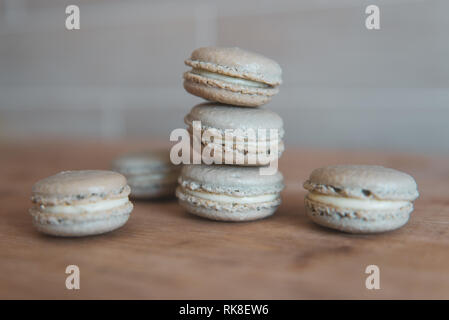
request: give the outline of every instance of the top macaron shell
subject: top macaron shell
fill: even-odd
[[[57,204],[63,202],[76,201],[81,202],[90,197],[94,197],[98,198],[105,197],[112,198],[128,196],[130,189],[127,185],[127,181],[124,176],[116,172],[100,170],[83,170],[81,171],[65,171],[38,181],[32,188],[33,196],[33,201],[43,204]]]
[[[419,195],[416,182],[410,175],[393,169],[380,166],[354,165],[337,165],[317,169],[312,172],[309,179],[304,183],[304,187],[309,191],[329,195],[350,197],[364,199],[393,200],[405,200],[412,201],[416,199]]]
[[[259,169],[255,167],[241,167],[225,165],[216,165],[212,166],[202,165],[184,165],[179,180],[179,184],[192,190],[201,189],[209,192],[240,196],[246,196],[275,193],[280,192],[284,187],[282,174],[278,171],[272,175],[261,175]]]
[[[194,121],[201,121],[202,127],[216,128],[225,130],[226,129],[252,129],[256,130],[261,129],[278,129],[283,136],[283,120],[279,115],[269,110],[263,108],[251,109],[240,107],[229,108],[228,106],[216,103],[204,103],[193,107],[189,114],[185,118],[185,123],[189,125]]]
[[[282,71],[278,63],[270,59],[258,54],[246,51],[236,47],[227,48],[219,47],[205,47],[194,50],[189,59],[185,61],[186,65],[196,68],[234,77],[266,83],[271,86],[276,86],[282,84]]]

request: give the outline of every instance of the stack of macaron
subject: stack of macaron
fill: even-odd
[[[198,140],[199,149],[193,151],[201,154],[202,163],[183,165],[176,194],[182,207],[189,212],[209,219],[227,221],[247,221],[267,217],[275,212],[280,203],[280,193],[284,186],[282,174],[276,168],[269,170],[273,161],[277,161],[284,149],[283,138],[283,121],[279,115],[261,106],[271,100],[272,96],[278,93],[282,72],[280,66],[274,61],[263,56],[237,48],[205,47],[195,50],[184,63],[193,69],[184,73],[184,88],[190,93],[210,101],[194,106],[185,118],[192,141]]]

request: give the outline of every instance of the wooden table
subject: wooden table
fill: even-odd
[[[140,142],[20,141],[0,144],[0,298],[100,298],[174,299],[183,298],[234,299],[385,298],[449,298],[449,157],[440,156],[407,155],[389,153],[298,150],[288,147],[280,163],[286,182],[286,188],[283,193],[283,203],[274,216],[257,222],[241,223],[213,222],[190,215],[180,208],[175,201],[135,201],[135,208],[129,221],[123,228],[105,235],[75,239],[58,238],[42,235],[33,229],[28,211],[31,187],[37,180],[60,171],[69,169],[106,168],[113,157],[125,151],[151,147],[155,144]],[[312,169],[325,165],[338,163],[380,164],[402,170],[416,177],[421,195],[418,200],[410,222],[401,230],[379,235],[350,235],[322,228],[310,222],[305,215],[302,184]],[[72,264],[79,266],[81,273],[81,290],[67,290],[65,286],[65,267]],[[367,290],[365,286],[365,267],[372,264],[380,267],[380,290]]]

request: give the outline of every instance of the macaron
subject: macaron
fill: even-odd
[[[189,59],[185,60],[186,65],[193,68],[189,71],[184,73],[184,88],[190,93],[210,101],[239,106],[254,107],[265,104],[271,100],[272,96],[278,93],[278,87],[282,82],[282,71],[278,63],[261,55],[235,47],[205,47],[194,50]]]
[[[125,154],[116,159],[112,163],[112,169],[124,175],[127,179],[128,184],[131,188],[131,192],[130,196],[135,199],[153,199],[174,196],[180,169],[180,166],[176,166],[171,163],[170,158],[169,150],[155,150],[153,151],[144,151]]]
[[[375,233],[388,231],[400,228],[408,222],[410,215],[413,210],[413,202],[419,195],[416,182],[410,175],[396,170],[379,166],[355,165],[338,165],[320,168],[313,171],[308,179],[304,184],[304,188],[309,191],[305,198],[306,213],[316,223],[329,228],[351,233]]]
[[[192,108],[190,112],[186,115],[184,121],[187,125],[193,141],[194,126],[195,122],[199,125],[197,131],[201,130],[201,154],[206,154],[223,160],[213,162],[216,164],[224,164],[253,165],[257,166],[262,165],[267,165],[270,161],[278,159],[282,154],[284,150],[283,135],[284,137],[283,120],[279,115],[271,111],[264,108],[251,109],[242,107],[230,107],[222,104],[214,103],[203,103]],[[230,156],[229,161],[225,162],[225,156]]]
[[[126,223],[133,208],[132,204],[128,198],[130,189],[124,176],[116,172],[97,170],[84,170],[80,171],[64,171],[39,181],[32,187],[32,201],[34,205],[29,211],[33,219],[33,223],[37,230],[50,235],[75,237],[102,234],[117,229]]]
[[[282,174],[278,171],[273,175],[260,175],[257,167],[243,167],[220,165],[184,165],[179,178],[179,186],[176,192],[180,205],[191,213],[208,219],[226,221],[249,221],[264,218],[273,214],[281,203],[280,193],[284,186]]]

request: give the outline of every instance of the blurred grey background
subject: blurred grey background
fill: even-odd
[[[172,129],[184,127],[183,118],[192,106],[203,101],[186,93],[182,87],[182,73],[188,69],[183,62],[195,48],[208,45],[237,46],[254,51],[275,59],[283,67],[284,81],[280,92],[267,107],[277,112],[284,118],[287,144],[306,147],[380,149],[419,152],[449,152],[449,1],[377,0],[315,0],[297,1],[229,0],[225,1],[143,0],[116,1],[112,0],[0,0],[0,139],[9,140],[32,137],[56,137],[116,139],[141,138],[167,140]],[[381,30],[371,32],[365,28],[365,7],[370,4],[379,5],[381,12]],[[70,4],[79,5],[81,13],[81,30],[69,31],[65,29],[65,7]]]

